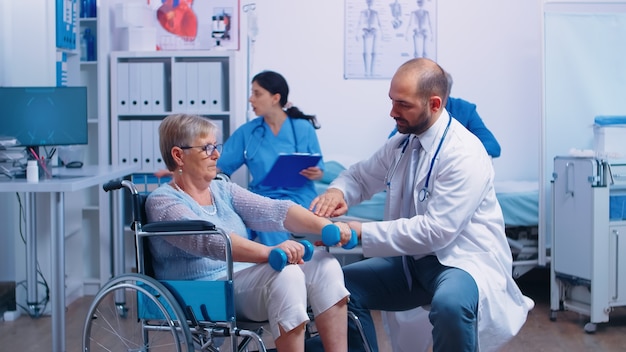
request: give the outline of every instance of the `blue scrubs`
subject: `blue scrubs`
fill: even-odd
[[[229,176],[245,164],[250,172],[251,178],[248,188],[253,192],[275,199],[289,199],[307,208],[317,195],[313,181],[308,181],[303,187],[293,188],[278,188],[262,186],[260,184],[272,167],[279,153],[315,153],[322,154],[314,127],[308,120],[288,118],[282,125],[278,135],[274,135],[262,117],[257,117],[236,129],[230,137],[225,141],[223,150],[217,164],[218,168]],[[259,242],[269,245],[274,245],[291,238],[290,233],[272,232],[251,232],[251,239],[258,237]],[[323,158],[317,165],[324,171]]]

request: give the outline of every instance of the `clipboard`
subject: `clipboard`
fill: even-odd
[[[273,165],[271,169],[263,180],[260,185],[268,187],[280,187],[284,188],[291,187],[302,187],[308,180],[307,178],[299,174],[300,171],[306,168],[317,165],[321,159],[321,154],[297,153],[292,154],[280,154]]]

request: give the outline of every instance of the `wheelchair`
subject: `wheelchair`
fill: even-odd
[[[131,229],[134,233],[137,273],[126,273],[113,277],[98,291],[86,315],[83,331],[83,351],[219,351],[223,349],[241,352],[248,351],[251,345],[256,345],[254,351],[268,351],[262,338],[265,323],[236,320],[233,287],[233,264],[230,236],[208,221],[196,220],[170,221],[147,223],[145,211],[146,194],[139,193],[135,184],[128,180],[114,180],[102,186],[106,192],[126,188],[130,193],[132,212]],[[151,255],[147,241],[152,236],[200,235],[223,236],[225,243],[227,274],[224,280],[210,281],[194,280],[155,280],[153,271]],[[367,351],[371,350],[357,318],[351,311],[347,315],[361,331],[361,336]]]
[[[83,331],[83,351],[219,351],[222,346],[230,345],[232,351],[246,351],[249,343],[254,341],[258,351],[266,351],[262,336],[264,322],[241,322],[236,320],[233,287],[233,266],[230,237],[210,222],[193,220],[146,223],[145,206],[146,195],[138,192],[136,186],[129,180],[116,180],[103,185],[104,191],[110,191],[125,188],[130,192],[133,218],[131,228],[134,233],[137,264],[137,273],[127,273],[114,277],[99,290],[87,313]],[[227,274],[225,280],[209,281],[155,280],[151,265],[151,255],[146,241],[152,236],[195,235],[199,234],[221,236],[225,239],[226,251]]]

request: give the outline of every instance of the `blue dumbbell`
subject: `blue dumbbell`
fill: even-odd
[[[341,236],[340,230],[338,226],[334,224],[327,224],[322,230],[322,242],[327,246],[333,246],[337,244],[340,240]],[[352,230],[352,235],[350,241],[342,246],[342,248],[347,249],[351,249],[355,247],[358,243],[358,238],[355,230]]]
[[[268,260],[270,265],[273,269],[277,271],[281,271],[287,264],[287,255],[282,249],[278,248],[274,248],[270,253]],[[304,240],[300,242],[304,247],[304,252],[303,261],[309,261],[313,255],[314,247],[308,240]]]

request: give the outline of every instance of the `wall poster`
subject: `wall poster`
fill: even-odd
[[[148,3],[156,13],[157,25],[157,46],[159,50],[239,50],[239,0],[148,0]]]
[[[437,23],[436,0],[345,0],[344,61],[344,79],[388,79],[392,77],[397,67],[411,58],[425,57],[436,61]]]

